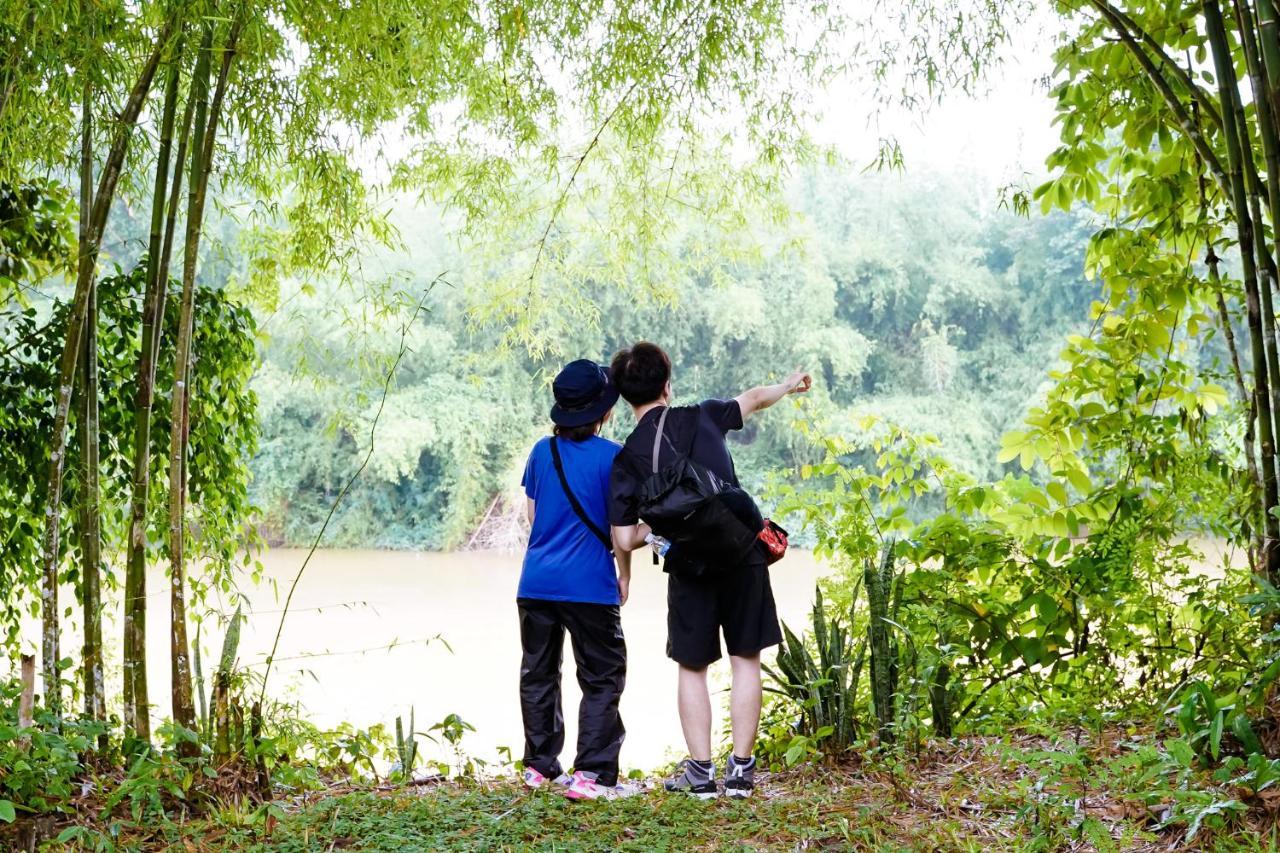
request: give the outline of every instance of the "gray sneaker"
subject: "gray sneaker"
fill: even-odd
[[[715,766],[703,767],[690,759],[684,759],[680,763],[676,773],[673,777],[664,781],[664,787],[667,792],[690,794],[702,800],[710,800],[719,797],[719,792],[715,777]]]
[[[754,756],[747,762],[742,762],[736,757],[731,755],[726,766],[726,772],[724,784],[726,797],[735,798],[749,798],[752,794],[754,787],[754,777],[756,766],[756,760]]]

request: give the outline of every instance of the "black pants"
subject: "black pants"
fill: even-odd
[[[619,753],[626,733],[619,712],[619,701],[625,684],[626,652],[618,606],[584,603],[518,599],[522,653],[520,695],[525,737],[524,764],[553,779],[563,771],[558,757],[564,745],[564,724],[561,706],[561,667],[566,629],[571,639],[582,698],[580,706],[577,753],[573,766],[575,770],[596,773],[600,784],[611,786],[617,783]]]

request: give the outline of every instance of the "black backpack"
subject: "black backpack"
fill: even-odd
[[[698,428],[693,424],[689,446],[682,451],[665,436],[664,427],[670,408],[662,412],[657,425],[651,462],[652,474],[642,483],[637,496],[638,514],[656,533],[672,542],[672,556],[679,555],[697,569],[688,573],[697,574],[732,567],[742,559],[754,545],[763,522],[753,500],[743,489],[723,480],[691,457]],[[659,467],[659,451],[664,438],[675,453],[675,458],[667,465]]]

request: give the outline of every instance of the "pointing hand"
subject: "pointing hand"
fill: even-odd
[[[812,389],[812,379],[811,375],[803,370],[797,370],[786,379],[785,383],[788,387],[788,393],[805,393]]]

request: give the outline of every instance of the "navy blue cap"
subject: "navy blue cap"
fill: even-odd
[[[579,359],[568,364],[557,375],[552,386],[555,402],[550,413],[551,420],[558,426],[575,427],[593,423],[602,419],[607,412],[611,410],[618,400],[619,392],[613,383],[608,369],[590,359]]]

